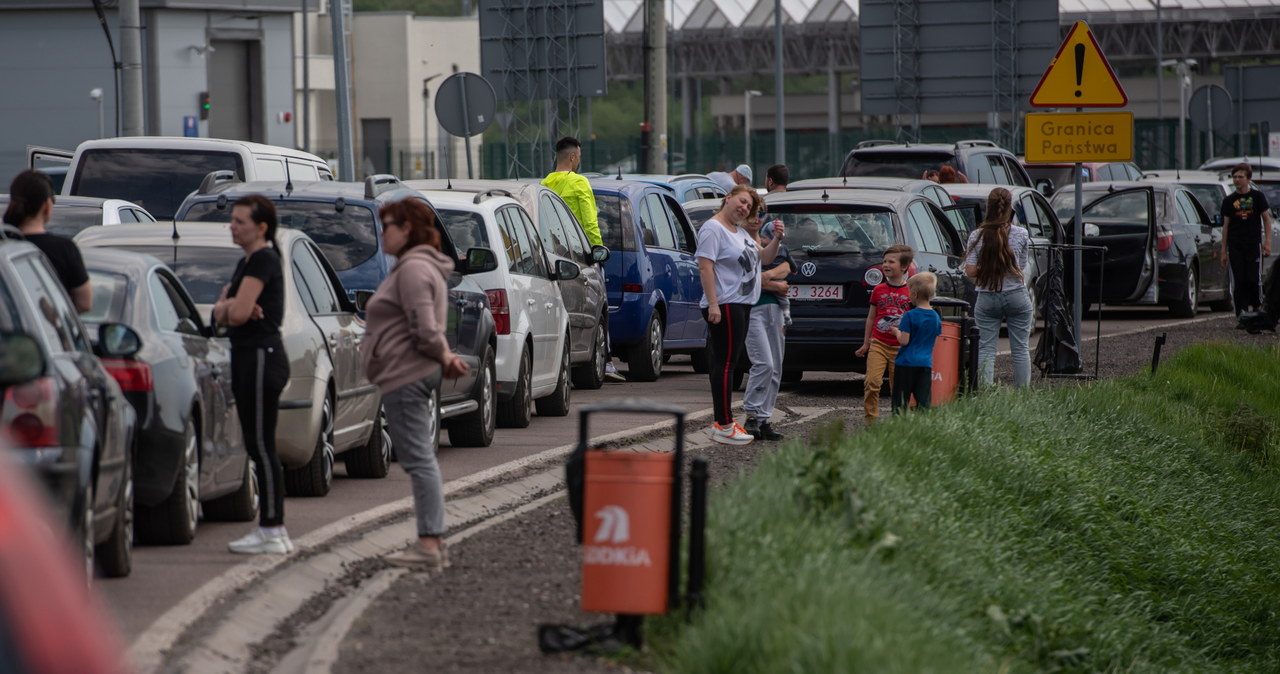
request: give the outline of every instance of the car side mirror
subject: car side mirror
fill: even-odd
[[[1099,226],[1093,223],[1085,222],[1082,235],[1092,237],[1101,235]]]
[[[1036,181],[1035,185],[1035,189],[1043,195],[1047,197],[1052,195],[1055,191],[1055,187],[1052,181],[1048,179],[1041,179]]]
[[[136,355],[141,348],[142,344],[141,339],[137,332],[128,326],[120,323],[109,323],[102,323],[99,328],[98,351],[100,356],[126,358]]]
[[[611,253],[610,249],[602,245],[593,245],[591,249],[591,259],[593,263],[600,264],[606,261],[611,257]]]
[[[477,247],[468,249],[463,274],[480,273],[490,271],[497,269],[497,260],[496,255],[491,249]]]
[[[183,317],[176,326],[176,332],[189,335],[198,336],[203,335],[203,332],[198,324],[189,317]]]
[[[14,332],[0,332],[0,387],[8,387],[25,383],[41,375],[46,368],[46,361],[37,341],[28,335]]]
[[[571,280],[577,278],[580,274],[580,268],[577,264],[570,261],[561,259],[556,262],[555,269],[554,280]]]
[[[368,303],[375,292],[368,290],[355,290],[353,293],[353,299],[356,309],[360,312],[366,312]]]

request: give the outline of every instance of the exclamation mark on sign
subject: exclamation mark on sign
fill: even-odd
[[[1077,87],[1081,87],[1085,52],[1085,45],[1082,43],[1077,43],[1074,50],[1075,56],[1075,70]],[[1082,97],[1082,91],[1078,88],[1075,92],[1076,97]]]

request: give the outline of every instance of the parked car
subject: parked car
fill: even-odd
[[[1076,163],[1028,163],[1022,159],[1023,166],[1034,182],[1035,188],[1047,197],[1052,195],[1058,190],[1074,186],[1074,174]],[[1140,179],[1143,174],[1142,170],[1130,162],[1087,162],[1080,164],[1082,182],[1105,181],[1130,181]]]
[[[93,307],[80,317],[90,329],[109,322],[128,324],[142,337],[143,347],[130,358],[102,358],[103,367],[115,378],[138,417],[132,463],[135,486],[136,531],[138,542],[187,544],[194,540],[202,507],[207,520],[251,521],[257,517],[258,497],[254,463],[247,456],[231,389],[229,349],[213,337],[183,285],[169,268],[151,256],[100,248],[86,248],[83,254],[93,293]]]
[[[242,196],[256,192],[273,200],[281,225],[306,233],[322,252],[353,302],[374,292],[395,264],[395,258],[382,252],[381,221],[377,214],[384,204],[408,198],[426,202],[425,198],[390,175],[373,175],[361,183],[326,181],[297,184],[291,191],[282,183],[240,183],[229,176],[215,176],[184,201],[178,212],[181,220],[228,223],[231,205]],[[481,251],[474,246],[458,247],[437,217],[442,251],[459,262],[447,283],[449,289],[448,318],[445,331],[450,348],[470,365],[468,375],[442,381],[438,394],[439,423],[447,429],[452,446],[489,446],[494,439],[496,413],[495,376],[496,337],[485,293],[472,274],[484,268],[483,257],[495,259],[491,250]]]
[[[619,174],[613,177],[619,180],[629,180],[649,183],[669,189],[679,202],[683,203],[695,199],[721,198],[726,195],[725,190],[717,183],[703,174],[682,174],[678,175],[660,174],[633,174]]]
[[[591,181],[599,212],[599,223],[604,243],[613,253],[605,265],[609,309],[610,338],[614,353],[627,362],[629,380],[654,381],[660,377],[665,356],[672,353],[690,353],[696,370],[705,367],[706,325],[699,307],[702,291],[695,257],[696,237],[688,217],[670,191],[649,183],[602,178]]]
[[[864,176],[835,177],[810,179],[794,181],[788,184],[787,191],[848,189],[877,189],[917,193],[928,198],[941,208],[952,205],[952,200],[942,185],[932,181],[918,178],[907,178]]]
[[[969,182],[1033,187],[1031,179],[1015,155],[988,140],[964,140],[948,144],[899,144],[886,141],[864,141],[848,153],[840,171],[841,176],[879,176],[920,179],[926,170],[950,166],[966,176]]]
[[[871,290],[884,279],[880,267],[885,249],[894,244],[906,244],[915,249],[914,268],[937,274],[937,295],[973,301],[974,285],[963,273],[963,241],[942,210],[930,200],[918,194],[897,191],[852,189],[823,192],[809,190],[770,193],[765,199],[768,212],[786,223],[786,243],[800,271],[788,277],[793,323],[787,330],[787,347],[783,365],[783,380],[798,381],[806,371],[863,372],[866,360],[854,354],[862,343]]]
[[[290,362],[290,377],[281,396],[276,441],[288,493],[297,496],[323,496],[330,491],[336,454],[344,454],[348,476],[378,478],[387,475],[391,449],[380,411],[380,393],[365,377],[358,349],[365,329],[332,269],[313,242],[302,232],[280,228],[276,236],[284,268],[285,308],[281,334]],[[204,223],[176,223],[170,226],[136,224],[84,230],[76,239],[82,248],[108,247],[148,254],[166,263],[186,286],[201,316],[207,316],[244,252],[231,241],[227,226]]]
[[[1082,186],[1083,244],[1106,246],[1105,261],[1087,251],[1083,256],[1083,291],[1085,303],[1100,301],[1109,304],[1167,305],[1173,317],[1194,317],[1201,303],[1208,301],[1214,310],[1230,310],[1231,301],[1227,274],[1215,256],[1220,246],[1221,231],[1188,188],[1175,183],[1135,181],[1131,182],[1095,182]],[[1050,203],[1061,220],[1066,223],[1065,236],[1072,237],[1075,202],[1074,190],[1059,190]],[[1098,272],[1101,264],[1102,288],[1098,288]]]
[[[1230,177],[1215,171],[1201,171],[1169,169],[1168,170],[1150,171],[1143,174],[1140,180],[1162,183],[1176,183],[1188,188],[1211,218],[1220,214],[1222,203],[1226,195],[1235,189]]]
[[[699,199],[687,201],[681,204],[686,215],[695,232],[709,219],[719,211],[723,203],[723,197],[717,198]]]
[[[144,209],[130,202],[118,199],[106,199],[91,197],[68,197],[60,196],[56,198],[50,220],[45,227],[48,232],[70,238],[87,227],[103,225],[115,225],[124,223],[155,222],[155,218]],[[0,198],[0,213],[7,207],[10,200],[8,194],[2,194]]]
[[[1232,168],[1239,163],[1248,163],[1252,169],[1251,181],[1255,187],[1265,195],[1270,205],[1273,219],[1280,218],[1280,158],[1251,156],[1247,157],[1221,158],[1208,161],[1201,166],[1199,170],[1215,171],[1230,184],[1231,177],[1230,173]],[[1217,209],[1211,212],[1218,213]]]
[[[98,326],[99,337],[96,349],[50,264],[34,245],[22,241],[14,228],[5,226],[0,241],[0,332],[30,335],[22,350],[5,353],[5,358],[41,359],[47,366],[27,382],[5,388],[0,415],[0,428],[8,451],[33,469],[47,487],[58,515],[80,546],[88,573],[92,575],[95,558],[104,576],[128,576],[132,567],[134,480],[131,467],[135,414],[116,381],[97,358],[129,358],[143,348],[138,333],[120,323],[103,323]]]
[[[997,187],[1006,187],[1011,193],[1015,219],[1013,223],[1026,229],[1032,245],[1027,265],[1022,269],[1027,288],[1030,295],[1037,320],[1042,315],[1038,294],[1040,277],[1049,270],[1049,244],[1064,243],[1060,220],[1043,195],[1036,189],[1017,186],[1000,186],[984,184],[947,184],[946,191],[958,206],[973,206],[971,211],[954,211],[966,214],[966,226],[958,229],[962,240],[967,243],[969,234],[985,217],[985,207],[991,191]],[[970,213],[973,218],[972,222],[967,221]]]
[[[556,282],[573,278],[582,272],[578,265],[564,258],[552,263],[545,252],[538,232],[528,212],[512,197],[491,191],[475,194],[458,191],[437,190],[420,192],[430,201],[454,240],[492,247],[497,263],[474,275],[477,283],[486,290],[496,332],[497,425],[522,429],[530,424],[532,404],[542,416],[566,416],[569,411],[571,391],[569,318]]]
[[[517,200],[533,220],[551,267],[556,267],[560,260],[567,260],[578,266],[580,274],[572,278],[561,278],[556,282],[569,320],[571,380],[576,389],[598,389],[603,385],[608,356],[606,346],[606,330],[608,315],[603,264],[610,256],[610,250],[602,245],[591,245],[577,218],[555,191],[534,181],[464,180],[417,180],[405,182],[407,186],[421,190],[443,190],[479,194],[495,190]],[[469,228],[459,228],[459,234],[466,236],[474,231]]]

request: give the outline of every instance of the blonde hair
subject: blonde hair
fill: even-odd
[[[935,295],[936,291],[937,279],[936,275],[927,271],[923,271],[916,274],[909,278],[907,282],[912,304],[919,304],[930,301]]]

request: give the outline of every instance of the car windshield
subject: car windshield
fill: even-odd
[[[1273,216],[1280,215],[1280,181],[1274,182],[1259,182],[1255,174],[1254,182],[1257,189],[1263,193],[1266,198]],[[1221,211],[1219,203],[1219,208],[1216,208],[1209,212],[1216,213]]]
[[[1082,192],[1083,203],[1086,210],[1084,214],[1087,218],[1116,219],[1127,222],[1135,226],[1144,226],[1147,217],[1146,202],[1140,191],[1135,191],[1121,198],[1103,199],[1108,195],[1100,190],[1091,190]],[[1066,223],[1075,217],[1075,201],[1074,190],[1057,191],[1052,200],[1051,205],[1061,222]],[[1167,213],[1166,202],[1170,194],[1157,189],[1152,196],[1156,207],[1156,221],[1161,223],[1166,222]],[[1085,219],[1086,224],[1091,220]]]
[[[854,153],[845,164],[842,170],[843,176],[875,176],[909,178],[921,178],[927,170],[939,170],[943,165],[956,167],[953,155],[944,153],[867,151]]]
[[[245,254],[240,248],[200,246],[160,246],[136,245],[122,248],[139,253],[151,255],[164,262],[174,271],[185,286],[194,301],[199,304],[212,304],[217,301],[224,286],[230,282],[237,264]]]
[[[805,253],[813,255],[848,253],[875,254],[882,252],[895,242],[892,212],[887,211],[855,208],[834,212],[828,209],[789,208],[782,212],[772,210],[769,215],[780,219],[786,224],[786,242],[793,253]]]
[[[624,231],[622,197],[618,195],[596,193],[595,197],[598,213],[598,223],[604,245],[614,251],[635,250],[634,237],[625,235]]]
[[[198,187],[208,173],[218,170],[233,170],[241,181],[245,178],[239,157],[233,153],[179,150],[102,149],[84,151],[72,188],[72,195],[122,199],[141,206],[159,220],[172,219],[183,200]]]
[[[488,239],[487,229],[484,225],[483,216],[477,213],[445,209],[439,209],[438,213],[440,218],[447,230],[459,257],[465,257],[467,251],[472,247],[492,248]]]
[[[122,274],[90,268],[88,271],[92,293],[92,306],[89,311],[80,315],[81,320],[86,323],[125,322],[126,318],[124,313],[128,287],[128,277]]]
[[[335,271],[341,272],[354,268],[371,258],[379,250],[373,211],[368,207],[349,204],[340,212],[336,211],[332,202],[287,200],[274,202],[280,226],[305,232],[319,247]],[[229,208],[217,209],[217,201],[203,201],[192,205],[183,218],[188,221],[213,222],[229,222]]]

